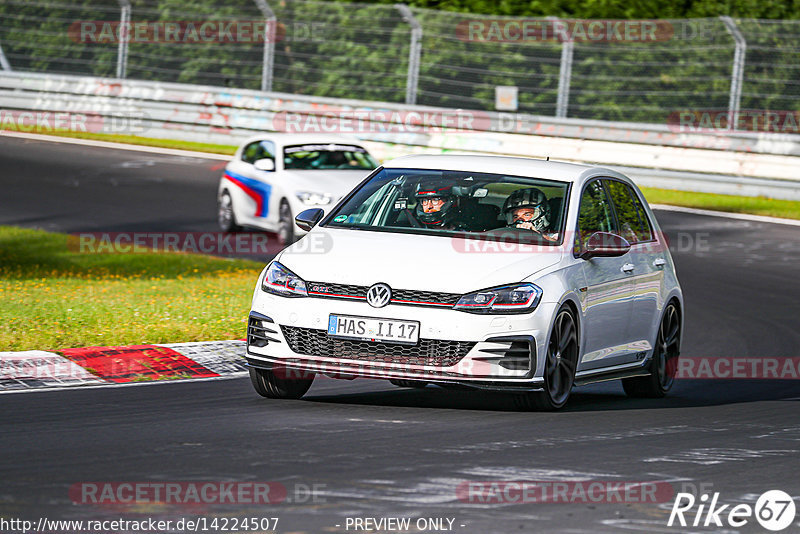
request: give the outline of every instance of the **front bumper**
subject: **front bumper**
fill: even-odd
[[[541,373],[550,320],[556,304],[541,303],[533,313],[521,315],[476,315],[453,310],[394,305],[376,309],[363,302],[314,298],[289,298],[276,296],[257,290],[254,297],[248,334],[247,361],[251,367],[296,369],[341,378],[367,377],[372,378],[417,380],[435,383],[458,383],[479,388],[525,390],[542,389]],[[397,345],[375,342],[334,340],[326,335],[328,318],[331,313],[403,320],[420,321],[420,341],[416,346]]]

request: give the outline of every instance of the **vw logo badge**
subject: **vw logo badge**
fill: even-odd
[[[373,307],[378,308],[386,306],[390,302],[392,294],[389,285],[382,283],[378,283],[373,285],[368,289],[366,297],[367,302]]]

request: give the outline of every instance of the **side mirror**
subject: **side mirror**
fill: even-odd
[[[586,260],[596,257],[618,257],[623,255],[630,251],[631,247],[630,243],[622,237],[613,233],[603,232],[596,232],[590,236],[586,243],[586,247],[580,258]]]
[[[268,158],[264,158],[255,161],[253,165],[258,170],[264,171],[271,172],[275,170],[275,164],[273,160]]]
[[[295,219],[297,226],[306,231],[310,231],[322,218],[324,215],[324,210],[319,208],[312,208],[303,211],[296,216]]]

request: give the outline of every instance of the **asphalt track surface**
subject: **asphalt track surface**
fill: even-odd
[[[666,527],[672,500],[660,503],[486,503],[458,500],[457,489],[464,481],[668,481],[676,491],[720,492],[719,503],[753,503],[764,490],[780,489],[800,500],[800,381],[684,380],[663,400],[628,400],[617,381],[575,389],[567,409],[557,413],[517,412],[505,396],[439,389],[401,390],[384,381],[318,379],[303,401],[268,401],[256,396],[246,378],[120,387],[0,395],[0,517],[78,519],[214,517],[280,517],[277,532],[345,532],[347,517],[452,518],[454,533],[553,532],[765,532],[752,518],[746,527]],[[214,197],[221,162],[3,138],[0,142],[0,223],[62,231],[214,231]],[[662,211],[656,215],[671,240],[686,303],[683,356],[800,357],[800,231],[795,227]],[[73,484],[84,482],[271,481],[285,485],[290,501],[268,506],[243,504],[199,507],[147,505],[130,508],[74,504],[67,493]],[[305,488],[316,485],[315,497],[305,500]],[[785,532],[800,531],[800,515]]]

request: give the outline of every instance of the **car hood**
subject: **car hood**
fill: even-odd
[[[563,253],[560,247],[517,245],[451,237],[418,235],[329,228],[316,228],[302,239],[282,252],[276,259],[306,281],[362,285],[371,285],[378,282],[386,283],[394,288],[455,293],[464,293],[495,286],[518,282],[560,261]]]
[[[281,171],[281,177],[286,180],[286,184],[295,191],[327,193],[333,196],[338,200],[349,192],[373,171],[365,170],[309,170],[305,171],[293,170]]]

